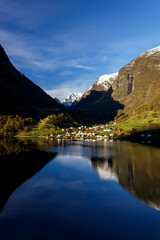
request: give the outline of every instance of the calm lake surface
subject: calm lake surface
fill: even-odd
[[[36,239],[57,240],[61,239],[88,240],[118,239],[129,240],[145,239],[160,240],[160,148],[128,142],[122,142],[90,143],[86,142],[54,143],[47,143],[43,142],[39,143],[25,142],[21,141],[12,143],[0,142],[0,237],[1,240],[11,239],[22,240]]]

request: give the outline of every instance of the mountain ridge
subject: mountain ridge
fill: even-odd
[[[43,117],[55,112],[63,111],[63,107],[47,94],[38,86],[22,74],[14,67],[1,44],[0,46],[0,114],[14,114],[12,115],[18,114],[26,117],[30,116],[34,117],[39,118]]]
[[[98,116],[103,108],[104,116],[100,119],[103,121],[113,120],[113,115],[117,115],[122,112],[128,115],[132,115],[136,113],[140,113],[143,111],[150,111],[152,110],[159,111],[160,109],[160,51],[160,45],[143,53],[131,61],[119,70],[119,72],[113,75],[113,79],[109,79],[112,77],[112,74],[107,75],[103,75],[88,89],[86,91],[82,96],[80,100],[73,108],[81,112],[85,115],[92,117],[96,120],[98,120]],[[119,109],[116,107],[114,114],[110,114],[109,108],[111,109],[113,107],[109,105],[115,102],[119,102]],[[112,91],[111,95],[112,101],[108,101],[106,96],[110,89],[112,87]],[[105,90],[104,83],[102,80],[104,76],[110,81],[107,81],[108,85]],[[97,92],[96,100],[95,98],[93,102],[93,92]],[[98,108],[101,104],[101,110]],[[100,100],[103,99],[103,101]]]

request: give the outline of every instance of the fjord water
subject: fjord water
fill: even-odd
[[[159,239],[160,231],[160,148],[129,142],[108,142],[104,143],[100,142],[92,143],[85,142],[55,143],[41,143],[37,144],[29,142],[22,142],[10,143],[4,142],[0,144],[0,187],[1,191],[0,198],[0,239],[22,239],[26,240],[31,239],[84,239],[96,239],[100,240],[107,239],[142,239]]]

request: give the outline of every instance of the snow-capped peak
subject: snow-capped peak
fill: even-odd
[[[106,85],[107,83],[111,85],[118,75],[118,73],[112,73],[114,74],[103,75],[98,78],[96,82],[97,85]]]
[[[90,86],[85,92],[83,95],[83,96],[87,96],[90,92],[90,91],[92,88],[92,86]]]
[[[160,46],[157,47],[152,49],[151,49],[142,54],[142,55],[147,54],[148,56],[153,54],[160,53]]]
[[[139,56],[135,58],[128,64],[126,64],[130,67],[134,66],[135,62],[136,64],[137,59],[145,57],[144,58],[150,57],[149,56],[153,55],[157,56],[155,55],[160,54],[160,46],[159,46],[157,47],[156,47],[152,49],[146,51]]]
[[[72,94],[67,96],[63,102],[70,102],[73,103],[76,99],[76,101],[83,95],[80,93],[72,93]]]
[[[113,83],[116,79],[117,75],[118,77],[118,72],[116,73],[105,75],[100,76],[94,84],[86,90],[82,97],[83,98],[90,94],[90,93],[92,90],[101,91],[106,91],[111,87]]]
[[[71,105],[79,100],[82,95],[81,93],[72,93],[72,94],[67,96],[64,101],[62,101],[64,106],[66,107],[70,107]]]

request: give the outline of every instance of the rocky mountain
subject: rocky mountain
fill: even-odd
[[[116,80],[112,86],[114,91],[113,94],[114,99],[119,100],[124,106],[124,111],[129,114],[137,112],[152,110],[160,110],[160,47],[158,47],[145,52],[138,57],[134,59],[128,64],[121,69],[120,70],[118,76]]]
[[[63,107],[52,98],[48,95],[39,87],[26,77],[22,74],[13,66],[1,45],[0,46],[0,114],[18,114],[25,117],[29,116],[39,118],[44,117],[49,114],[58,112],[63,111]]]
[[[104,75],[97,79],[97,81],[85,92],[77,103],[73,106],[72,105],[72,109],[80,112],[86,116],[99,122],[102,121],[108,121],[112,119],[116,116],[119,109],[123,109],[124,106],[117,101],[114,100],[112,96],[113,91],[112,86],[113,82],[115,82],[118,75],[118,73],[108,75]]]
[[[72,94],[67,96],[67,98],[64,98],[66,99],[62,102],[65,107],[70,107],[72,104],[77,102],[77,100],[78,102],[82,95],[81,93],[72,93]]]
[[[130,115],[144,111],[156,110],[160,110],[160,46],[158,47],[147,51],[134,59],[127,65],[120,69],[118,73],[109,75],[104,75],[97,79],[97,80],[82,96],[79,102],[74,107],[74,109],[80,111],[85,115],[92,118],[96,121],[106,121],[111,120],[117,115],[120,110],[129,115]]]
[[[64,101],[67,102],[74,102],[74,101],[79,99],[82,95],[81,93],[73,93],[70,95],[68,95],[67,99],[66,97]]]
[[[94,84],[86,90],[84,94],[83,94],[79,100],[79,101],[84,98],[88,96],[89,94],[90,96],[91,91],[107,91],[112,85],[118,75],[118,73],[112,73],[114,74],[104,75],[100,76]]]

